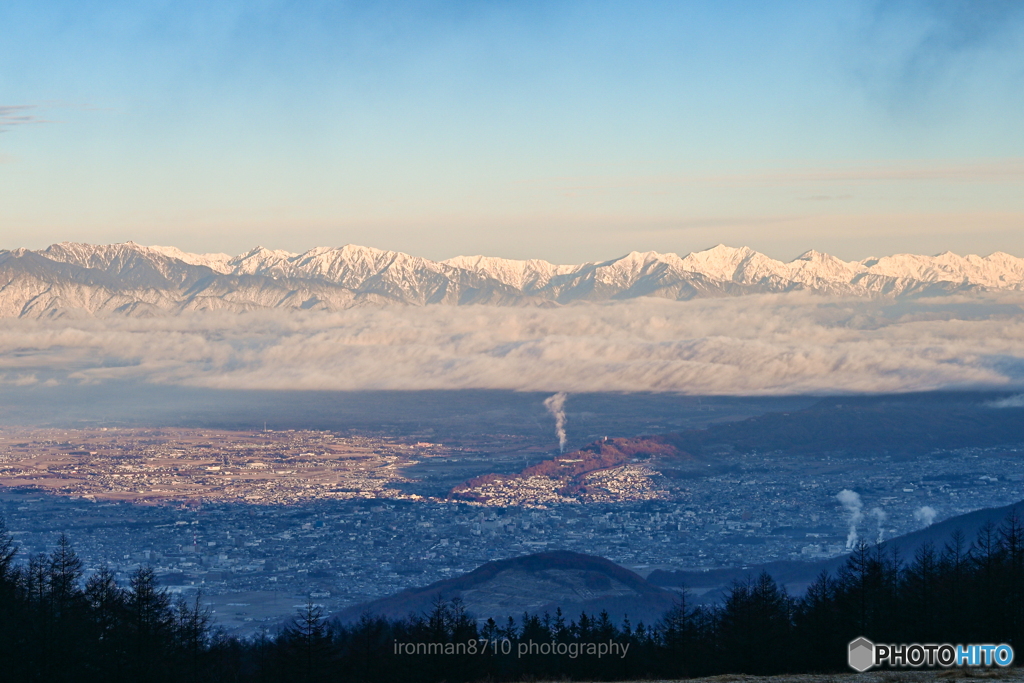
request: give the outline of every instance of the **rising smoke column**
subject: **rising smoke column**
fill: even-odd
[[[938,512],[931,506],[926,505],[919,508],[914,514],[915,521],[916,520],[923,523],[925,527],[930,526],[933,522]]]
[[[544,405],[548,412],[552,414],[556,421],[556,432],[559,442],[560,452],[564,452],[566,441],[566,437],[565,426],[566,418],[564,410],[564,406],[567,396],[565,392],[560,392],[544,400]]]
[[[863,519],[863,507],[861,499],[858,493],[847,489],[844,489],[837,494],[836,498],[843,506],[849,514],[849,522],[850,526],[846,546],[847,549],[852,549],[856,544],[858,540],[858,535],[857,528],[859,524]]]
[[[887,518],[887,513],[879,507],[874,507],[867,513],[876,520],[877,526],[877,538],[876,543],[880,544],[883,540],[883,524]]]

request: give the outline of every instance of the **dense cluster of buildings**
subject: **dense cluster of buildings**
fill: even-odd
[[[845,553],[851,533],[870,541],[891,538],[947,516],[1020,500],[1022,487],[1018,448],[963,449],[910,457],[844,454],[723,453],[682,477],[656,458],[588,472],[568,487],[566,479],[515,475],[514,462],[476,488],[477,502],[448,498],[449,481],[466,480],[465,472],[500,465],[485,452],[324,432],[237,433],[194,430],[98,430],[85,434],[50,430],[27,436],[6,434],[0,446],[0,509],[25,557],[51,549],[59,532],[66,532],[91,573],[106,562],[123,577],[140,565],[152,565],[172,592],[202,590],[228,606],[247,604],[241,596],[287,595],[282,611],[287,614],[292,602],[312,597],[332,610],[467,572],[490,560],[557,548],[598,555],[639,571],[656,568],[700,570],[788,559],[816,559]],[[865,513],[856,518],[836,497],[845,488],[856,492]],[[245,620],[280,619],[279,612]]]

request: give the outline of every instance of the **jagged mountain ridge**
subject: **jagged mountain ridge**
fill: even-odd
[[[748,248],[716,247],[687,255],[635,252],[607,261],[562,266],[539,260],[517,260],[478,256],[461,256],[438,262],[406,254],[353,245],[336,248],[320,247],[298,254],[258,247],[241,255],[185,253],[173,247],[147,247],[130,242],[105,246],[64,242],[36,252],[22,249],[0,251],[0,316],[37,318],[70,315],[153,315],[198,310],[248,311],[273,308],[336,310],[362,305],[490,304],[495,305],[567,304],[577,301],[606,301],[651,296],[678,300],[800,290],[849,296],[902,297],[999,290],[1024,290],[1024,259],[998,252],[986,257],[946,253],[931,257],[905,254],[849,262],[812,250],[786,264]]]

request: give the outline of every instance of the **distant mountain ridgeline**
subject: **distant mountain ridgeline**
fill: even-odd
[[[851,296],[912,297],[1024,289],[1024,259],[999,252],[986,257],[945,254],[930,257],[904,254],[850,263],[812,250],[786,264],[747,248],[716,247],[684,256],[635,251],[619,258],[576,265],[557,265],[539,260],[516,260],[477,256],[435,261],[394,252],[352,245],[336,248],[320,247],[300,254],[257,248],[235,257],[224,254],[190,254],[171,247],[147,247],[132,243],[97,245],[64,242],[39,251],[20,249],[0,251],[0,316],[38,318],[69,314],[134,316],[209,310],[240,311],[272,309],[337,310],[363,305],[403,304],[414,305],[445,304],[535,305],[581,301],[609,301],[649,296],[676,300],[804,290],[819,293]]]

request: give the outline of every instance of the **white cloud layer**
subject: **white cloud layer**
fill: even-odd
[[[1024,407],[1024,394],[1018,394],[1006,398],[990,402],[989,405],[996,408],[1020,408]]]
[[[497,388],[538,391],[673,391],[694,394],[764,394],[901,391],[969,387],[1018,388],[1024,386],[1024,294],[903,302],[842,299],[803,294],[773,295],[679,302],[652,300],[572,305],[558,308],[418,307],[361,308],[334,313],[312,312],[210,313],[146,319],[115,318],[42,321],[0,320],[0,376],[5,384],[87,382],[120,379],[220,388],[349,390]]]

